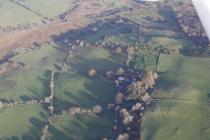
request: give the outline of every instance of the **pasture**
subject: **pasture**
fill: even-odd
[[[47,140],[72,140],[76,139],[85,140],[98,140],[104,138],[102,137],[106,137],[107,134],[110,133],[112,125],[112,116],[108,115],[110,114],[104,113],[100,116],[97,116],[84,114],[82,115],[78,115],[74,117],[70,117],[67,115],[57,116],[59,117],[55,118],[51,125],[49,127],[49,132],[47,138]]]
[[[0,21],[1,21],[0,25],[1,27],[12,26],[18,26],[18,24],[24,24],[24,25],[28,23],[29,24],[31,24],[35,22],[39,24],[40,23],[42,18],[41,18],[37,15],[33,13],[32,13],[25,9],[15,4],[8,0],[4,0],[0,2],[0,11],[1,9],[0,17]]]
[[[44,0],[46,1],[38,0],[26,0],[22,1],[19,1],[22,4],[27,7],[38,13],[40,13],[42,17],[46,17],[51,18],[58,16],[63,13],[67,11],[72,9],[75,5],[76,4],[75,0],[59,0],[61,1],[53,0]],[[18,1],[18,0],[16,0],[14,1]]]
[[[0,97],[2,100],[9,101],[25,101],[33,99],[39,100],[44,98],[44,97],[49,95],[49,86],[50,76],[50,72],[37,69],[22,69],[22,70],[10,72],[6,74],[1,77],[0,85]]]
[[[0,26],[3,27],[12,26],[14,27],[30,25],[47,23],[52,22],[48,20],[58,18],[59,15],[64,13],[65,12],[70,10],[74,7],[76,3],[72,0],[63,0],[59,1],[53,0],[44,0],[46,1],[38,0],[26,0],[22,1],[16,0],[2,0],[0,3],[0,12],[1,10],[0,17],[0,22],[1,20]]]
[[[133,67],[137,70],[142,70],[140,69],[149,70],[156,71],[157,67],[159,54],[158,52],[153,50],[149,50],[145,51],[146,50],[142,50],[138,52],[136,57],[134,61],[132,63]]]
[[[210,133],[210,121],[209,117],[210,109],[208,101],[209,101],[209,93],[210,89],[209,85],[210,79],[209,81],[210,74],[209,70],[210,66],[210,59],[200,58],[195,58],[187,57],[179,55],[161,55],[160,60],[158,71],[161,74],[157,83],[157,92],[153,96],[156,100],[154,107],[148,110],[145,114],[143,118],[142,127],[142,139],[149,140],[167,140],[188,139],[195,140],[199,139],[206,140],[210,138],[209,131]]]
[[[55,105],[58,110],[64,109],[68,109],[72,105],[84,107],[88,107],[90,108],[97,104],[103,105],[104,106],[112,99],[115,94],[115,88],[113,84],[110,80],[105,79],[102,74],[110,70],[115,70],[123,64],[123,57],[120,55],[112,53],[110,50],[104,48],[86,47],[79,47],[67,58],[66,63],[67,71],[63,73],[57,73],[55,81],[56,87],[55,101]],[[93,68],[96,70],[97,74],[96,77],[88,77],[88,71]]]
[[[93,106],[98,104],[103,106],[104,107],[112,100],[115,94],[116,90],[112,82],[100,76],[90,78],[76,74],[64,74],[59,76],[55,83],[56,83],[57,87],[56,86],[55,102],[55,106],[58,111],[65,110],[72,106],[78,106],[88,108],[92,108]]]
[[[191,41],[181,30],[178,23],[175,19],[175,17],[172,11],[163,1],[159,3],[146,3],[150,6],[146,7],[141,7],[141,10],[135,10],[131,12],[127,15],[122,15],[122,17],[126,18],[133,22],[136,25],[133,32],[126,41],[122,37],[120,41],[115,37],[108,40],[115,40],[122,43],[127,42],[127,44],[131,46],[135,45],[138,46],[138,51],[136,52],[136,56],[132,61],[131,66],[138,70],[141,69],[156,71],[159,54],[158,52],[160,48],[167,50],[172,53],[178,54],[180,50],[186,48],[190,46],[195,47]],[[128,41],[131,40],[132,44]],[[137,26],[139,24],[139,29]]]
[[[14,108],[11,108],[0,110],[0,127],[1,125],[0,134],[0,139],[7,140],[17,140],[21,139],[22,140],[26,140],[30,139],[31,140],[35,140],[39,139],[39,136],[41,132],[41,129],[48,116],[48,114],[42,106],[37,104],[38,105],[34,105],[22,106],[21,105]]]
[[[116,54],[113,52],[109,50],[104,48],[88,47],[80,47],[75,50],[73,54],[70,54],[66,62],[67,67],[71,70],[77,71],[80,74],[87,75],[88,71],[92,68],[96,69],[99,73],[104,72],[111,70],[115,70],[122,65],[125,60],[124,55],[122,54]]]
[[[32,50],[23,54],[18,55],[13,58],[14,61],[18,61],[22,63],[31,68],[39,69],[56,70],[60,70],[60,69],[62,65],[64,60],[68,53],[68,47],[61,46],[51,43],[53,44],[43,44],[40,48],[33,50]]]
[[[110,42],[121,46],[119,47],[135,46],[138,50],[132,66],[136,69],[156,70],[158,58],[158,47],[161,46],[168,49],[181,49],[190,46],[194,47],[189,40],[181,31],[171,12],[170,8],[164,7],[164,4],[151,4],[152,8],[148,8],[120,16],[131,21],[119,24],[117,20],[102,24],[99,23],[97,31],[93,31],[94,24],[91,26],[83,29],[65,33],[56,43],[44,44],[39,48],[30,50],[22,54],[15,56],[12,60],[18,61],[26,65],[26,69],[10,72],[1,76],[0,85],[0,99],[6,101],[24,101],[30,99],[43,99],[49,95],[50,70],[55,70],[55,90],[53,103],[56,115],[49,127],[49,131],[47,135],[47,140],[72,140],[76,139],[85,140],[96,140],[101,139],[110,132],[113,120],[113,116],[106,111],[98,116],[87,114],[82,114],[70,117],[66,114],[60,114],[63,110],[67,110],[73,106],[77,106],[91,109],[93,106],[98,104],[105,108],[107,104],[111,102],[116,93],[116,89],[113,82],[104,78],[102,74],[110,70],[115,70],[123,65],[126,58],[125,53],[117,54],[112,50],[104,48],[90,46],[100,40],[106,43]],[[209,139],[210,127],[210,121],[209,117],[210,110],[208,102],[210,97],[209,93],[210,59],[193,58],[177,55],[161,55],[158,67],[159,77],[156,86],[158,92],[152,95],[156,101],[155,106],[147,111],[142,120],[142,127],[141,132],[142,140],[200,140],[204,140]],[[29,0],[19,1],[22,6],[8,0],[0,2],[0,10],[3,9],[0,15],[0,26],[11,25],[41,23],[44,17],[53,18],[73,7],[70,0],[62,0],[63,2],[52,0],[40,1],[42,0]],[[48,115],[40,105],[35,105],[31,106],[19,106],[15,108],[0,110],[0,124],[4,129],[0,129],[0,139],[37,139],[40,134],[40,129],[46,120]],[[86,40],[91,45],[84,47],[76,47],[71,53],[68,46],[65,46],[61,43],[73,38]],[[118,8],[122,7],[127,3],[110,0],[106,2]],[[96,77],[88,77],[88,71],[93,68],[97,71]],[[15,19],[8,9],[12,6],[16,12]],[[26,18],[21,15],[26,14]],[[41,1],[44,5],[40,5]]]

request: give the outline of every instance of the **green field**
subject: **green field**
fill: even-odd
[[[60,76],[59,76],[57,81],[56,82],[57,87],[56,88],[55,103],[56,109],[60,110],[63,109],[68,109],[68,107],[75,106],[79,106],[88,108],[92,108],[94,105],[99,104],[105,107],[106,107],[106,103],[107,104],[111,101],[115,94],[115,88],[112,82],[102,77],[96,76],[98,77],[92,78],[87,78],[87,77],[76,74],[68,75],[70,74],[64,74]]]
[[[112,118],[110,115],[109,117],[107,113],[105,113],[99,117],[97,116],[89,115],[83,114],[85,115],[78,115],[75,117],[69,117],[68,115],[64,115],[60,116],[57,118],[55,118],[51,126],[50,124],[47,140],[72,140],[76,139],[83,140],[99,140],[106,136],[110,131],[112,126]]]
[[[157,85],[158,93],[153,95],[157,100],[154,107],[148,110],[144,116],[142,124],[142,139],[147,140],[178,140],[176,139],[185,140],[199,140],[197,139],[208,140],[210,137],[210,119],[209,112],[210,114],[209,100],[209,96],[210,86],[209,88],[210,78],[209,80],[210,74],[209,70],[210,68],[210,59],[194,58],[176,55],[161,55],[159,67],[158,71],[160,75]]]
[[[25,64],[25,65],[30,67],[31,68],[45,69],[52,70],[59,70],[61,67],[65,58],[67,55],[68,51],[68,47],[59,46],[54,44],[43,44],[40,49],[37,49],[26,53],[22,55],[18,55],[12,59],[15,61],[18,61]]]
[[[80,47],[82,48],[77,48],[73,54],[69,56],[66,62],[66,66],[68,69],[67,73],[57,74],[56,78],[57,78],[55,82],[57,86],[56,89],[56,100],[55,98],[56,107],[66,109],[71,105],[75,105],[85,107],[91,107],[96,104],[105,105],[111,100],[115,93],[115,89],[113,84],[111,81],[107,80],[100,75],[109,70],[114,70],[118,68],[123,62],[123,57],[119,55],[113,54],[108,50],[103,48],[99,48],[89,47],[90,48]],[[90,78],[88,75],[88,71],[93,68],[96,69],[98,76]]]
[[[136,57],[132,61],[131,66],[138,70],[141,69],[156,71],[159,54],[158,49],[162,48],[172,53],[178,54],[180,50],[189,47],[189,46],[194,47],[194,45],[191,41],[181,30],[172,10],[169,8],[165,2],[161,2],[157,3],[147,3],[148,7],[141,8],[141,10],[129,13],[129,15],[123,15],[121,16],[127,18],[136,24],[139,24],[139,29],[135,26],[133,33],[127,39],[114,37],[106,40],[109,40],[118,42],[122,42],[121,44],[125,44],[124,42],[127,42],[127,45],[133,46],[138,46],[136,53]],[[133,44],[137,41],[137,45]],[[139,38],[137,37],[139,33]],[[134,43],[130,43],[130,41],[133,42]]]
[[[48,19],[57,17],[60,14],[68,10],[71,10],[75,5],[75,4],[74,0],[62,0],[58,1],[54,0],[43,0],[45,1],[39,0],[26,0],[22,1],[14,0],[13,1],[7,0],[1,0],[0,3],[0,12],[1,10],[0,17],[0,26],[4,27],[9,26],[14,26],[30,24],[31,25],[34,23],[38,24],[42,24],[42,21],[46,21],[45,17],[49,18]],[[23,5],[20,5],[14,2],[18,2]]]
[[[44,98],[44,97],[49,95],[49,89],[50,73],[49,71],[45,71],[37,69],[22,69],[22,70],[11,72],[8,73],[3,76],[2,77],[0,83],[0,97],[2,100],[9,101],[26,101],[30,99],[35,99],[39,100]]]
[[[108,80],[100,75],[108,70],[114,70],[120,66],[123,61],[123,57],[119,55],[113,54],[108,50],[103,48],[98,48],[90,47],[86,48],[84,47],[75,49],[73,54],[68,57],[66,65],[69,69],[66,73],[57,73],[56,76],[55,83],[56,87],[55,92],[55,98],[54,103],[56,112],[60,112],[63,110],[68,110],[69,107],[74,106],[78,106],[90,109],[95,105],[100,104],[104,109],[106,106],[113,98],[116,92],[115,86],[112,81]],[[105,112],[98,117],[89,115],[79,115],[72,118],[64,115],[59,117],[55,119],[49,129],[49,134],[48,139],[57,140],[61,139],[64,140],[70,140],[76,138],[83,140],[91,140],[100,139],[104,136],[110,131],[112,123],[113,117],[110,113]],[[89,77],[88,72],[90,68],[95,68],[97,72],[97,77]]]
[[[100,105],[104,108],[112,101],[116,93],[116,88],[114,83],[102,76],[104,73],[111,70],[114,71],[119,67],[123,67],[126,59],[126,48],[131,46],[135,48],[135,55],[130,66],[138,71],[143,69],[146,70],[158,71],[159,77],[153,95],[155,102],[154,106],[148,109],[143,116],[141,124],[141,140],[210,140],[210,109],[209,105],[210,91],[210,59],[185,57],[179,54],[179,50],[188,47],[195,47],[180,29],[170,8],[164,2],[159,4],[147,3],[146,6],[136,12],[131,11],[128,15],[119,15],[130,20],[119,23],[117,17],[109,22],[100,22],[83,28],[78,30],[69,31],[57,39],[52,43],[39,45],[35,43],[35,49],[25,49],[19,48],[14,51],[15,56],[11,60],[25,64],[25,68],[18,70],[6,73],[0,76],[0,100],[10,102],[15,101],[19,102],[34,99],[41,100],[50,95],[49,86],[51,69],[55,71],[55,77],[54,81],[55,89],[53,103],[55,110],[55,117],[49,125],[49,130],[46,140],[100,140],[111,133],[114,118],[113,114],[105,110],[102,114],[96,116],[89,114],[82,114],[74,116],[70,116],[66,114],[61,114],[62,111],[68,111],[69,108],[75,106],[90,109],[95,105]],[[72,4],[74,0],[23,0],[25,1],[13,0],[20,2],[22,6],[14,3],[9,0],[0,0],[0,27],[37,23],[42,24],[42,19],[53,18],[74,7]],[[0,109],[0,140],[26,140],[31,139],[37,140],[40,135],[40,130],[47,120],[48,114],[41,105],[20,105],[14,108]],[[71,54],[69,45],[63,45],[63,42],[73,39],[83,40],[89,44],[84,47],[77,46]],[[106,43],[112,43],[119,47],[123,48],[123,52],[117,55],[114,47],[108,49],[93,45],[99,41]],[[126,0],[107,0],[106,4],[111,5],[115,8],[121,8],[127,5]],[[159,55],[159,47],[170,50],[178,50],[176,54],[172,52],[172,55]],[[96,76],[90,77],[87,72],[91,69],[95,69],[97,72]],[[99,6],[104,1],[94,0],[94,4]],[[97,27],[98,31],[92,31],[93,27]],[[141,35],[138,39],[138,29]]]
[[[87,47],[80,47],[82,48],[77,48],[73,54],[69,56],[66,62],[67,66],[70,70],[71,71],[72,69],[77,71],[80,74],[87,75],[89,69],[94,68],[99,72],[105,72],[109,70],[114,70],[121,66],[125,60],[125,59],[123,56],[123,54],[121,55],[116,54],[107,49],[103,48]]]
[[[55,79],[55,93],[54,104],[56,113],[59,113],[64,110],[68,110],[69,107],[74,106],[78,106],[90,109],[95,105],[99,104],[105,108],[108,103],[112,100],[116,92],[116,90],[112,81],[106,79],[101,75],[108,70],[115,70],[120,66],[121,66],[124,60],[123,55],[118,55],[105,48],[86,47],[80,47],[75,50],[75,53],[68,56],[66,63],[67,70],[64,73],[56,72]],[[3,75],[0,83],[1,85],[0,90],[1,90],[0,99],[7,101],[25,101],[31,99],[43,99],[49,95],[50,69],[61,70],[57,67],[64,63],[64,59],[67,55],[67,48],[59,46],[47,45],[43,45],[41,48],[24,54],[15,56],[14,60],[24,63],[29,68],[9,72]],[[72,118],[66,115],[59,115],[50,126],[49,129],[48,139],[66,139],[73,139],[74,137],[78,137],[83,140],[84,139],[92,140],[101,138],[107,134],[111,128],[111,125],[113,121],[113,116],[109,113],[105,111],[101,116],[82,115],[76,116]],[[14,134],[11,132],[12,135],[7,134],[0,136],[1,139],[12,138],[17,138],[24,139],[22,135],[26,135],[22,133],[21,129],[16,132],[10,127],[6,127],[9,131],[14,131]],[[1,112],[6,116],[10,116],[10,113],[23,112],[23,114],[30,118],[30,112],[26,109],[20,111],[19,107],[12,109],[6,109]],[[94,67],[97,71],[97,77],[88,77],[88,70]],[[33,134],[36,140],[39,131],[37,129],[35,133],[31,132],[27,135],[29,139]],[[28,122],[24,118],[22,128],[29,131],[36,130],[27,128],[23,125]],[[36,113],[35,109],[31,108],[32,112]],[[31,114],[32,116],[36,117],[36,114]],[[6,120],[5,125],[8,123]],[[44,124],[43,122],[39,126]],[[6,114],[7,110],[9,113]],[[26,108],[26,106],[22,107]]]
[[[64,12],[71,9],[75,6],[75,0],[58,0],[60,1],[54,0],[43,0],[45,1],[41,0],[23,0],[25,1],[21,1],[20,3],[26,6],[39,13],[44,17],[53,17],[58,16],[58,15],[63,13]],[[17,1],[19,0],[15,0]]]
[[[0,22],[1,20],[0,26],[4,27],[9,26],[17,26],[19,24],[25,24],[29,23],[30,24],[35,22],[37,23],[41,23],[41,17],[33,13],[32,13],[25,9],[13,3],[8,0],[1,0],[0,3],[1,6],[0,7],[1,12],[0,15]],[[12,10],[7,10],[10,9]]]
[[[17,140],[21,139],[22,140],[26,140],[30,139],[31,140],[35,140],[39,139],[40,133],[41,128],[42,128],[44,123],[43,122],[47,120],[48,114],[43,108],[41,105],[29,105],[27,106],[20,106],[13,108],[2,110],[0,110],[0,127],[1,125],[0,134],[0,139],[7,140]]]
[[[104,40],[104,42],[110,43],[109,42],[119,45],[121,45],[122,48],[126,46],[133,45],[138,41],[135,35],[136,34],[130,33],[125,34],[121,33],[123,34],[113,35],[107,36]]]
[[[135,59],[132,63],[132,64],[134,68],[134,69],[139,70],[143,69],[145,70],[149,70],[156,71],[158,62],[159,53],[158,51],[150,50],[144,51],[146,50],[143,50],[139,52],[138,53]]]

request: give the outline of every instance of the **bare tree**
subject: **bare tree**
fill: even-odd
[[[93,107],[92,112],[92,113],[97,114],[98,114],[102,113],[103,109],[100,105],[97,105]]]
[[[125,97],[124,96],[120,91],[119,93],[117,93],[114,100],[116,105],[117,103],[118,105],[123,103]]]
[[[90,69],[88,73],[89,76],[91,77],[96,76],[97,73],[95,69]]]
[[[119,76],[124,74],[125,70],[121,67],[116,70],[115,74]]]
[[[129,135],[126,133],[122,133],[124,134],[119,134],[116,139],[117,140],[129,140]]]

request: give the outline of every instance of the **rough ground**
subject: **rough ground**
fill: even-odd
[[[60,34],[65,32],[69,30],[78,29],[85,26],[88,22],[90,19],[90,17],[95,17],[105,12],[106,11],[113,10],[111,3],[107,3],[106,1],[102,0],[100,1],[99,5],[96,5],[93,0],[80,0],[80,2],[79,6],[72,11],[66,16],[67,22],[61,21],[58,22],[50,25],[46,25],[35,27],[30,28],[28,29],[9,32],[6,32],[0,35],[0,55],[2,56],[6,54],[9,50],[20,47],[30,47],[33,43],[37,43],[39,44],[52,41],[52,37]],[[124,0],[126,3],[131,4],[131,0]]]

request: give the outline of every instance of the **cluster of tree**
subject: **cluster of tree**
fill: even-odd
[[[199,47],[208,46],[208,40],[207,35],[203,27],[192,3],[190,0],[185,0],[179,1],[179,2],[175,0],[171,0],[170,3],[173,10],[181,27],[181,28],[188,36],[192,38]]]
[[[151,103],[151,98],[148,92],[151,92],[147,90],[151,88],[155,85],[155,81],[158,77],[157,73],[155,73],[151,71],[144,72],[143,74],[141,73],[136,74],[134,73],[126,73],[129,71],[122,69],[124,68],[118,68],[115,73],[109,70],[106,74],[108,78],[112,77],[116,77],[114,81],[118,81],[116,84],[117,88],[120,84],[120,80],[125,81],[128,83],[130,83],[129,81],[128,75],[131,77],[137,77],[134,79],[140,79],[136,81],[135,80],[131,83],[133,84],[124,84],[124,86],[128,87],[128,91],[120,92],[119,90],[116,94],[113,100],[113,103],[109,103],[106,108],[111,111],[116,115],[113,127],[113,133],[111,137],[109,138],[104,138],[103,140],[113,139],[116,140],[122,140],[139,139],[140,125],[139,125],[141,117],[142,117],[145,106]],[[135,98],[130,98],[130,96],[132,96],[135,95]]]
[[[118,140],[129,140],[129,135],[126,133],[125,133],[118,135],[119,136],[115,139]]]
[[[23,25],[18,24],[17,26],[0,26],[0,31],[6,32],[10,32],[18,30],[27,29],[31,27],[31,25],[27,23],[25,24],[21,24]],[[33,25],[37,25],[37,23],[33,23]]]
[[[200,57],[205,58],[210,56],[210,47],[206,48],[193,48],[189,47],[189,48],[182,49],[181,52],[183,54],[187,56],[198,57]]]
[[[0,109],[5,108],[12,108],[16,106],[18,104],[15,102],[9,102],[11,103],[7,102],[0,101]]]
[[[0,64],[0,74],[13,70],[13,71],[21,68],[24,67],[24,64],[17,62],[11,61],[10,61]]]
[[[162,54],[179,54],[179,48],[170,49],[165,47],[161,45],[157,48],[156,47],[156,51],[158,51]]]
[[[155,81],[158,77],[157,73],[151,72],[153,71],[148,71],[147,73],[146,71],[141,80],[137,80],[137,81],[132,83],[128,88],[128,90],[130,94],[130,96],[135,97],[139,97],[143,99],[145,99],[145,96],[148,96],[148,94],[146,94],[146,92],[149,88],[153,88],[154,84],[155,86]]]
[[[25,102],[26,105],[30,105],[35,104],[40,102],[36,100],[29,100]]]
[[[128,47],[127,50],[127,58],[126,62],[125,62],[127,66],[131,63],[130,62],[134,57],[135,52],[135,48],[133,47]]]
[[[112,136],[109,137],[111,138],[105,138],[104,140],[112,139],[117,140],[121,140],[138,139],[139,137],[140,125],[139,125],[141,117],[143,114],[144,107],[144,103],[140,101],[130,101],[129,106],[126,100],[126,96],[125,95],[121,93],[117,93],[115,99],[114,98],[114,103],[110,103],[107,105],[107,109],[111,111],[116,115],[113,127]]]
[[[103,107],[102,107],[99,105],[95,105],[92,109],[88,109],[79,107],[73,107],[69,108],[68,113],[71,117],[72,116],[79,114],[84,114],[88,113],[99,114],[103,112]]]

